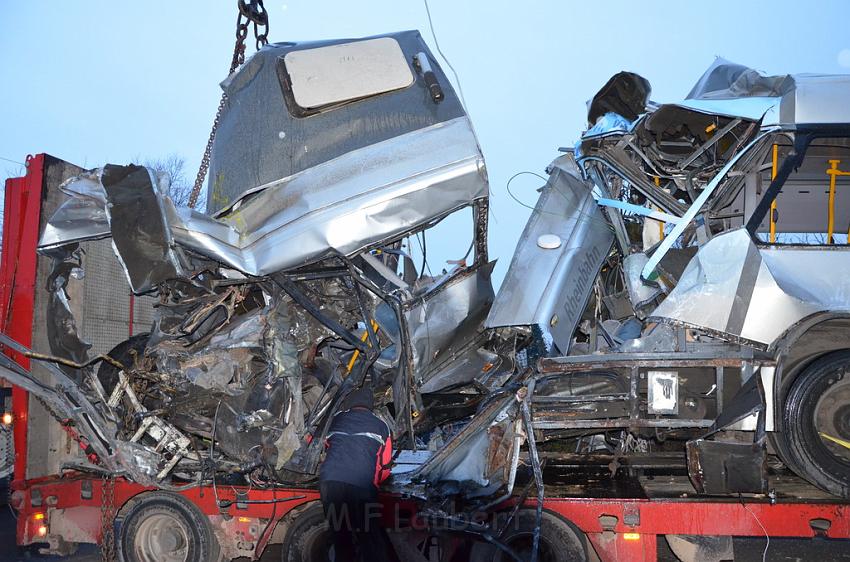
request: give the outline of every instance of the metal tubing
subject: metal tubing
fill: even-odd
[[[834,232],[835,212],[835,205],[836,183],[837,176],[849,176],[850,172],[845,172],[838,169],[841,160],[834,159],[828,161],[831,167],[825,171],[830,177],[829,195],[828,202],[828,215],[827,238],[827,244],[834,244],[833,236]],[[848,231],[848,242],[850,242],[850,231]]]
[[[641,272],[641,278],[645,280],[651,280],[657,277],[656,267],[673,245],[680,237],[689,224],[694,220],[713,193],[724,180],[728,174],[747,153],[761,142],[764,137],[770,133],[765,132],[757,137],[728,161],[714,177],[708,183],[697,198],[682,216],[670,233],[661,243],[649,259]]]
[[[544,498],[544,486],[541,467],[537,449],[529,406],[530,397],[530,393],[524,396],[520,405],[525,426],[530,460],[534,475],[535,482],[537,489],[536,514],[532,550],[530,558],[530,562],[537,562],[538,555]]]

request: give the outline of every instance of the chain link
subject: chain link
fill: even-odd
[[[55,411],[52,407],[48,405],[46,401],[40,397],[34,394],[30,394],[36,401],[40,403],[47,413],[63,427],[66,425],[67,420],[59,415]]]
[[[105,474],[102,478],[102,491],[100,508],[101,514],[101,559],[105,562],[114,562],[116,559],[115,542],[114,523],[115,512],[114,505],[114,495],[115,481],[113,476]]]
[[[228,75],[232,75],[245,61],[245,43],[248,33],[248,24],[252,23],[254,37],[257,50],[268,43],[268,14],[263,5],[263,0],[237,0],[238,10],[236,29],[236,41]],[[190,196],[188,206],[193,209],[196,204],[209,168],[212,148],[221,116],[227,101],[227,93],[222,93],[202,159]]]

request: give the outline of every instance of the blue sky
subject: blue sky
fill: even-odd
[[[716,55],[771,73],[850,73],[850,37],[841,28],[828,28],[830,22],[850,22],[850,1],[798,2],[785,0],[761,1],[667,2],[659,1],[533,2],[429,0],[440,45],[459,74],[471,117],[475,123],[489,169],[492,197],[490,252],[500,259],[496,277],[501,278],[529,212],[509,198],[504,185],[510,176],[524,169],[540,173],[557,154],[557,147],[572,145],[585,126],[585,102],[618,70],[642,73],[653,85],[653,99],[662,102],[680,100]],[[234,38],[235,0],[149,1],[145,2],[0,0],[0,132],[0,158],[23,162],[27,154],[44,152],[86,167],[180,154],[194,175],[220,95],[218,84],[228,69]],[[419,29],[433,47],[422,1],[266,0],[272,41],[366,36],[404,29]],[[429,253],[447,258],[463,256],[452,236],[428,240]],[[526,174],[513,182],[512,191],[532,206],[540,180]],[[0,159],[0,179],[20,173],[22,166]]]

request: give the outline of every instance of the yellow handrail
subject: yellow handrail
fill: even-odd
[[[835,203],[836,181],[837,176],[850,176],[850,172],[845,172],[838,169],[841,160],[836,159],[828,161],[831,167],[825,171],[830,177],[830,183],[828,205],[828,217],[827,240],[827,244],[833,244],[834,223],[835,215]],[[850,230],[848,230],[848,242],[850,242]]]
[[[770,229],[769,237],[770,243],[775,243],[776,235],[776,224],[775,217],[776,213],[778,196],[778,192],[771,204],[770,211],[770,217],[769,221]],[[772,151],[772,169],[771,180],[774,181],[777,175],[778,159],[778,144],[773,144]]]
[[[354,366],[354,365],[360,354],[360,350],[355,350],[347,366],[347,373],[350,373]],[[360,341],[365,342],[367,341],[369,334],[369,330],[364,330],[364,333],[360,336]],[[378,324],[373,320],[371,321],[372,327],[374,332],[377,333],[378,329]]]

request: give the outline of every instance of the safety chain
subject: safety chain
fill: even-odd
[[[52,407],[47,404],[47,402],[40,397],[33,394],[29,394],[38,401],[47,413],[63,427],[66,425],[66,420],[58,414],[55,411]]]
[[[115,544],[114,523],[115,512],[114,505],[114,495],[115,481],[113,476],[105,473],[102,478],[102,490],[100,510],[101,510],[101,559],[105,562],[114,562],[116,558]]]
[[[233,74],[244,62],[245,56],[245,40],[247,36],[249,23],[253,24],[253,31],[257,50],[268,43],[268,13],[264,7],[263,0],[237,0],[238,10],[236,32],[236,41],[228,76]],[[190,208],[194,208],[196,204],[209,168],[212,148],[221,116],[228,96],[223,92],[215,115],[210,133],[193,187],[188,204]]]

